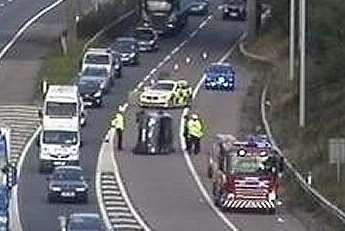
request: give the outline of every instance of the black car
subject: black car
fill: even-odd
[[[223,9],[223,18],[224,20],[229,19],[246,20],[247,15],[246,4],[246,0],[227,0],[224,2]]]
[[[64,201],[68,201],[77,202],[87,203],[88,199],[88,185],[85,179],[84,179],[81,167],[77,166],[60,166],[55,168],[52,175],[48,179],[48,197],[47,195],[48,202],[55,202],[60,200]]]
[[[60,226],[62,226],[62,230],[69,231],[106,231],[106,229],[103,223],[101,218],[98,214],[94,213],[72,213],[64,222],[65,224]]]
[[[174,148],[173,146],[174,142],[173,131],[173,125],[172,118],[170,114],[162,111],[156,112],[151,112],[139,111],[136,116],[136,121],[138,125],[138,134],[137,143],[133,150],[133,154],[146,154],[150,155],[163,154],[169,154],[174,152]]]
[[[119,53],[121,61],[124,65],[138,65],[139,63],[139,49],[138,42],[135,38],[131,37],[119,37],[121,38],[117,38],[115,42],[111,45],[111,49],[116,52]]]
[[[138,41],[138,45],[139,51],[145,52],[148,51],[157,51],[158,49],[158,45],[157,43],[158,39],[158,35],[155,30],[149,27],[138,27],[134,30],[133,34],[134,38]]]
[[[208,0],[194,0],[191,4],[189,10],[189,14],[192,15],[202,16],[203,15],[207,15],[209,11],[209,4]]]
[[[79,93],[83,100],[84,105],[87,107],[101,107],[103,102],[103,92],[100,86],[100,82],[96,78],[88,77],[81,77],[78,84]]]

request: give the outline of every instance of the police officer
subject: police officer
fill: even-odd
[[[118,140],[117,144],[118,150],[122,150],[123,146],[122,148],[123,133],[125,124],[123,112],[124,112],[124,110],[122,106],[119,106],[119,107],[118,111],[114,117],[111,122],[111,127],[115,129]]]
[[[199,118],[199,117],[195,112],[193,115],[192,113],[191,119],[188,120],[187,124],[188,134],[188,138],[190,143],[188,152],[191,153],[192,151],[193,145],[194,147],[194,154],[197,155],[200,151],[200,141],[201,139],[204,135],[204,126],[202,122]]]

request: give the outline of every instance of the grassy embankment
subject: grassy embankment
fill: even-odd
[[[298,77],[297,72],[293,81],[289,81],[288,56],[289,49],[287,29],[288,14],[287,0],[274,4],[276,11],[273,16],[273,26],[269,31],[262,34],[257,42],[249,47],[250,51],[270,58],[274,63],[275,69],[263,64],[245,61],[244,64],[257,75],[248,94],[248,99],[244,110],[247,114],[246,118],[256,125],[261,123],[257,113],[259,109],[259,96],[265,79],[269,79],[269,90],[268,94],[271,104],[269,111],[269,117],[274,135],[280,144],[288,158],[304,176],[311,170],[313,177],[313,186],[327,198],[341,208],[345,210],[345,171],[341,172],[341,182],[336,181],[336,166],[329,164],[328,151],[328,139],[333,138],[343,138],[345,134],[343,127],[345,126],[345,108],[344,73],[343,62],[345,55],[345,34],[343,30],[345,22],[342,16],[345,12],[344,3],[337,0],[333,2],[314,0],[309,2],[307,44],[308,50],[306,76],[306,128],[298,128]],[[324,225],[317,226],[318,230],[344,230],[343,226],[330,216],[317,204],[297,186],[291,178],[287,177],[288,182],[287,191],[289,199],[286,204],[291,210],[298,210],[298,215],[302,217],[306,215],[304,221],[315,228],[315,220],[321,220]],[[253,130],[255,125],[248,129]],[[296,71],[298,68],[298,63],[296,63]]]
[[[39,85],[42,80],[46,80],[52,84],[68,84],[76,77],[79,70],[79,63],[82,56],[83,48],[85,43],[89,39],[106,25],[108,25],[126,12],[137,6],[137,0],[130,0],[128,1],[113,1],[99,8],[99,12],[92,11],[87,15],[82,18],[78,26],[78,45],[74,49],[73,55],[69,54],[65,56],[62,53],[61,45],[57,42],[56,42],[47,56],[46,56],[38,74],[37,81],[37,86],[38,92],[40,88]],[[111,28],[91,45],[95,47],[100,44],[107,44],[112,39],[113,39],[130,25],[135,23],[137,17],[130,17],[121,23]]]

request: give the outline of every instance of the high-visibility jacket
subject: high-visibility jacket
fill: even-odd
[[[187,125],[188,135],[191,136],[199,138],[202,138],[204,135],[204,127],[202,123],[199,119],[197,120],[190,119],[189,121],[188,119]]]
[[[119,129],[124,130],[124,124],[125,126],[124,122],[125,123],[124,121],[124,117],[121,113],[117,113],[111,122],[111,127],[116,128],[114,129]]]

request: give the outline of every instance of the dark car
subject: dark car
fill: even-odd
[[[139,51],[138,42],[135,38],[129,37],[119,37],[121,38],[117,38],[115,42],[111,45],[111,49],[116,52],[120,55],[121,62],[125,65],[138,65],[139,63]]]
[[[247,15],[246,6],[246,0],[227,0],[224,2],[223,9],[223,18],[224,20],[229,19],[246,20]]]
[[[104,93],[110,92],[109,91],[111,87],[114,83],[114,79],[113,78],[105,68],[99,68],[91,67],[87,67],[84,71],[79,74],[80,78],[93,78],[98,81],[103,92]]]
[[[204,85],[207,90],[222,90],[233,91],[235,88],[235,73],[232,67],[229,63],[212,63],[204,72]]]
[[[2,185],[0,185],[0,231],[5,231],[9,230],[9,198],[10,194],[8,189],[6,186]]]
[[[82,77],[79,81],[78,86],[79,92],[83,100],[84,105],[87,107],[101,107],[103,102],[103,92],[101,88],[100,89],[100,84],[98,80],[95,78],[86,77]]]
[[[209,11],[209,2],[206,0],[194,0],[191,4],[189,10],[189,14],[192,15],[202,16],[203,15],[207,15]]]
[[[174,152],[173,143],[174,145],[173,125],[172,118],[170,114],[162,111],[156,112],[148,112],[142,111],[137,114],[136,121],[138,125],[138,134],[137,143],[133,151],[134,154],[146,154],[150,155],[163,154],[169,154]]]
[[[158,35],[155,30],[149,27],[138,27],[134,30],[133,34],[134,38],[138,41],[138,45],[139,51],[144,51],[142,52],[149,51],[157,51],[158,49],[158,45],[157,43],[158,39]]]
[[[60,200],[65,201],[69,201],[87,203],[88,199],[88,185],[85,179],[84,179],[81,167],[77,166],[60,166],[55,168],[52,175],[48,179],[48,202],[55,202]]]
[[[101,218],[98,214],[94,213],[73,213],[66,219],[65,223],[65,227],[63,226],[62,225],[62,230],[71,231],[107,231],[103,223]]]

